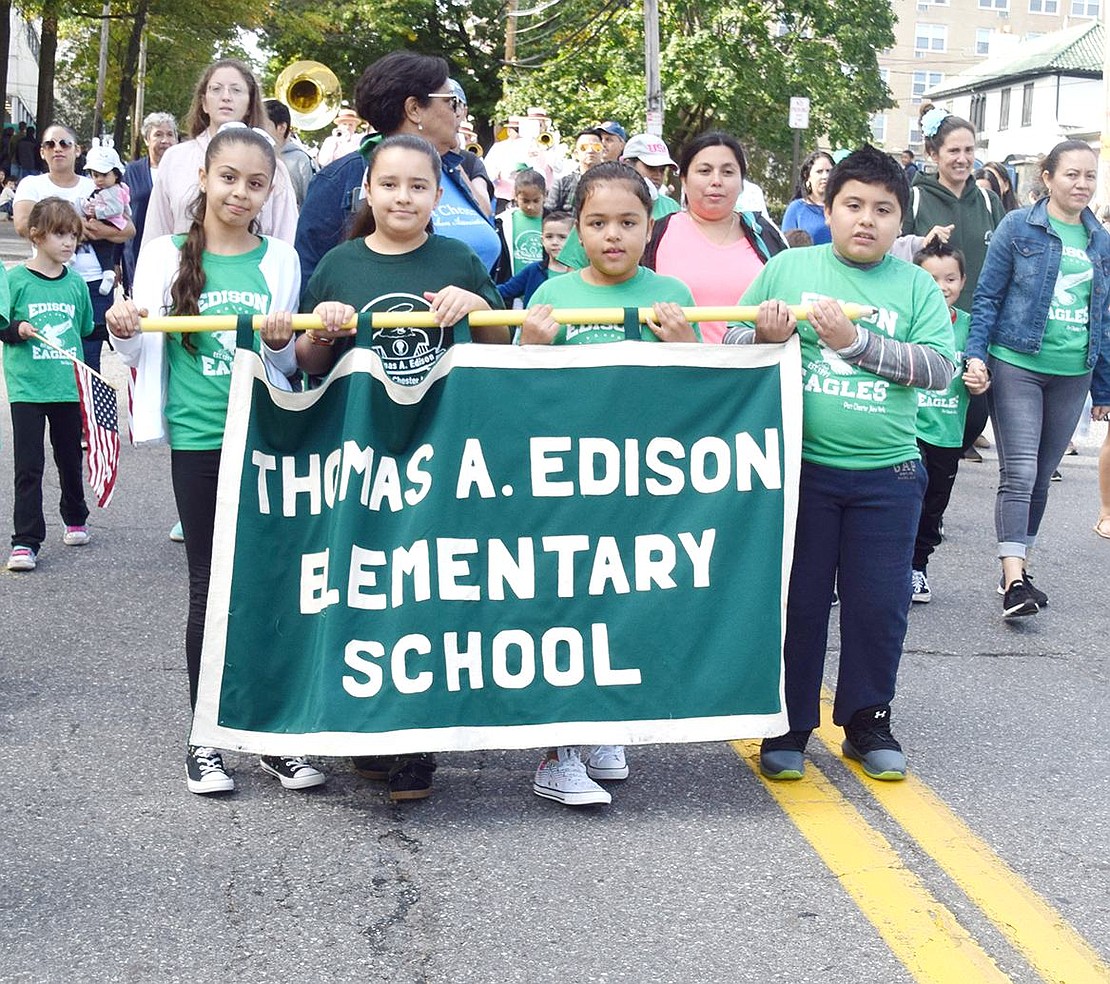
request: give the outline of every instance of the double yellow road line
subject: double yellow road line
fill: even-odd
[[[733,741],[735,752],[745,760],[914,979],[925,984],[1001,984],[1011,979],[911,869],[885,836],[877,831],[812,761],[807,762],[805,778],[799,782],[766,781],[758,770],[758,742]],[[1055,984],[1109,984],[1110,967],[1051,906],[1026,885],[1006,863],[925,785],[912,775],[897,783],[877,782],[866,777],[858,765],[844,759],[845,765],[873,798],[990,921],[1020,956],[1046,981]],[[826,723],[814,735],[839,758],[841,730]],[[831,721],[831,704],[826,700],[825,719]]]

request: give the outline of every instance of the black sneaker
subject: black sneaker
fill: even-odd
[[[891,733],[889,705],[878,705],[855,712],[845,728],[845,739],[842,744],[842,750],[845,756],[861,763],[864,772],[872,778],[887,781],[896,781],[904,779],[906,774],[906,761],[900,745]]]
[[[1063,480],[1063,476],[1059,469],[1055,469],[1050,477],[1050,482],[1060,482]]]
[[[1028,571],[1023,570],[1022,578],[1040,609],[1048,606],[1048,597],[1045,592],[1036,587],[1031,576]],[[1004,575],[1000,575],[997,588],[997,592],[1000,596],[1004,596],[1006,592]]]
[[[434,754],[426,753],[412,756],[403,756],[397,759],[388,776],[389,799],[393,802],[426,798],[432,792],[432,776],[436,768]]]
[[[280,781],[283,788],[290,789],[302,789],[322,785],[326,780],[326,775],[307,763],[304,759],[298,756],[261,756],[258,762],[264,771]]]
[[[1025,616],[1035,614],[1039,611],[1039,606],[1033,594],[1025,580],[1018,579],[1011,582],[1003,597],[1003,613],[1006,618]]]
[[[767,778],[775,780],[795,780],[803,778],[804,768],[804,758],[803,754],[811,734],[810,730],[788,731],[785,735],[762,739],[760,751],[760,772]]]
[[[190,791],[199,794],[232,791],[234,787],[234,780],[227,772],[219,752],[215,748],[191,745],[187,747],[186,762],[187,783]]]

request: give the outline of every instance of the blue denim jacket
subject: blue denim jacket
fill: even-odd
[[[967,358],[987,359],[987,347],[994,342],[1016,352],[1037,354],[1040,350],[1062,255],[1062,242],[1049,223],[1046,198],[1030,207],[1008,213],[994,232],[974,294],[971,328],[966,349]],[[1087,252],[1093,267],[1087,367],[1094,369],[1091,390],[1095,405],[1110,405],[1110,317],[1107,313],[1110,281],[1110,236],[1087,207],[1080,216],[1088,234]]]

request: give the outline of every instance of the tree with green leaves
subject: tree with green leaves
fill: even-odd
[[[676,149],[696,134],[710,128],[728,129],[765,160],[789,161],[793,134],[787,125],[790,96],[808,96],[811,101],[811,126],[804,139],[813,146],[824,135],[835,145],[853,146],[869,138],[869,116],[892,103],[876,62],[876,52],[893,44],[893,16],[888,0],[858,0],[850,5],[836,0],[672,0],[660,6],[661,75],[665,101],[665,140]],[[642,4],[615,0],[591,0],[577,5],[558,0],[519,11],[517,19],[517,59],[505,72],[505,91],[499,108],[502,113],[518,113],[531,104],[546,107],[564,132],[604,119],[620,119],[630,131],[644,128],[645,87]],[[783,187],[789,175],[780,163],[770,182]]]
[[[471,112],[488,137],[488,125],[501,94],[501,72],[504,41],[504,0],[471,0],[465,4],[441,0],[274,0],[269,16],[260,31],[261,42],[273,53],[269,75],[274,78],[282,68],[300,59],[317,60],[329,66],[340,79],[345,99],[352,100],[355,84],[365,67],[389,52],[400,49],[444,57],[450,64],[452,74],[465,88]]]

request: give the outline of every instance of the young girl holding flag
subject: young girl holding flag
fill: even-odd
[[[10,308],[2,313],[9,325],[0,335],[7,346],[3,362],[12,418],[15,491],[12,548],[7,567],[13,571],[33,571],[46,531],[42,502],[45,424],[49,420],[50,438],[61,487],[60,511],[65,527],[63,542],[68,546],[85,545],[89,540],[82,474],[82,424],[73,364],[81,350],[81,338],[93,332],[92,309],[85,284],[68,266],[84,227],[72,204],[55,196],[35,202],[29,217],[29,236],[37,254],[9,274]]]
[[[256,221],[271,191],[277,164],[271,138],[240,123],[225,124],[208,145],[193,210],[194,219],[187,235],[163,236],[144,245],[136,265],[132,301],[117,302],[107,313],[107,322],[123,360],[137,370],[133,398],[132,434],[136,443],[169,437],[174,495],[184,530],[190,584],[186,644],[191,706],[196,704],[215,520],[217,483],[235,343],[235,331],[140,335],[140,318],[147,316],[257,314],[295,310],[299,295],[299,264],[295,251],[286,242],[255,234]],[[232,790],[235,786],[216,749],[189,745],[186,756],[187,788],[199,794]],[[296,369],[290,328],[273,318],[262,332],[262,352],[271,378],[284,389]],[[259,764],[287,788],[301,789],[322,784],[326,777],[299,757],[263,756]]]

